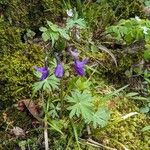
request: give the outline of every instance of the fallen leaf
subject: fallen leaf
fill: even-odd
[[[28,110],[34,118],[39,119],[40,118],[40,114],[39,113],[36,105],[32,100],[28,99],[24,99],[18,102],[18,104],[17,109],[21,111],[24,111],[25,109],[29,109]]]
[[[22,128],[15,126],[17,127],[12,127],[14,128],[9,131],[17,137],[24,137],[25,136],[25,132]]]

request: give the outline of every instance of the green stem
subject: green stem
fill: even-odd
[[[66,150],[70,150],[69,146],[70,146],[72,139],[72,134],[68,141],[68,143],[66,147]]]
[[[73,121],[70,119],[73,130],[76,141],[77,145],[79,150],[81,150],[81,148],[79,143],[77,130]]]
[[[60,115],[61,119],[63,116],[64,105],[63,96],[63,85],[61,80],[60,83],[61,89],[60,94],[61,106]]]
[[[82,6],[81,4],[81,0],[77,0],[77,6],[80,11]]]

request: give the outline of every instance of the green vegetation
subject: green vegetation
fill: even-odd
[[[148,150],[150,145],[150,84],[150,22],[148,12],[150,9],[149,1],[145,0],[88,0],[90,1],[80,0],[75,1],[67,0],[61,0],[57,1],[49,0],[0,0],[0,7],[0,87],[1,91],[0,98],[1,102],[0,107],[0,149],[4,150],[11,149],[19,149],[23,150],[28,149],[39,150],[41,149],[72,150],[118,149]]]

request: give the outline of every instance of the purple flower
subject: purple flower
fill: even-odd
[[[61,63],[59,62],[57,62],[57,65],[55,69],[54,73],[57,78],[62,78],[64,74],[64,69]]]
[[[34,67],[36,70],[42,74],[40,78],[40,80],[43,80],[47,78],[49,74],[48,66],[45,66],[41,68],[35,67]]]
[[[84,68],[88,61],[88,59],[84,59],[83,61],[80,61],[76,59],[74,63],[74,67],[77,74],[81,76],[84,76],[85,74],[85,69]]]

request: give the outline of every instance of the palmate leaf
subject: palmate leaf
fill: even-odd
[[[65,29],[61,29],[60,27],[59,32],[61,36],[62,37],[66,39],[66,40],[70,40],[69,34],[66,32],[69,32]]]
[[[44,82],[45,81],[40,81],[33,84],[33,95],[35,95],[35,93],[41,89],[42,89]]]
[[[101,107],[103,108],[99,108],[99,110],[94,113],[93,112],[92,119],[89,121],[87,122],[93,122],[94,129],[95,128],[99,126],[104,127],[107,123],[110,117],[110,113],[108,109],[105,107]]]
[[[59,102],[57,105],[54,105],[52,102],[50,105],[50,111],[49,112],[50,116],[52,116],[52,118],[60,117],[58,115],[58,112],[61,110],[61,106]]]
[[[75,87],[81,91],[90,89],[91,82],[89,80],[88,82],[86,78],[79,78],[75,83]]]
[[[70,106],[66,109],[71,110],[70,115],[69,115],[71,119],[74,116],[80,117],[81,116],[85,119],[91,118],[92,116],[92,95],[86,91],[81,92],[78,90],[73,91],[75,92],[71,92],[71,96],[68,96],[67,99],[71,106]]]
[[[78,27],[78,28],[82,29],[86,28],[86,24],[85,20],[81,18],[77,19],[68,18],[67,20],[67,24],[66,25],[67,29],[70,29],[74,27]]]
[[[40,90],[48,90],[52,91],[53,90],[58,89],[59,82],[59,78],[58,80],[54,75],[52,75],[46,79],[42,81],[37,82],[33,84],[33,94],[34,96],[36,92]]]

